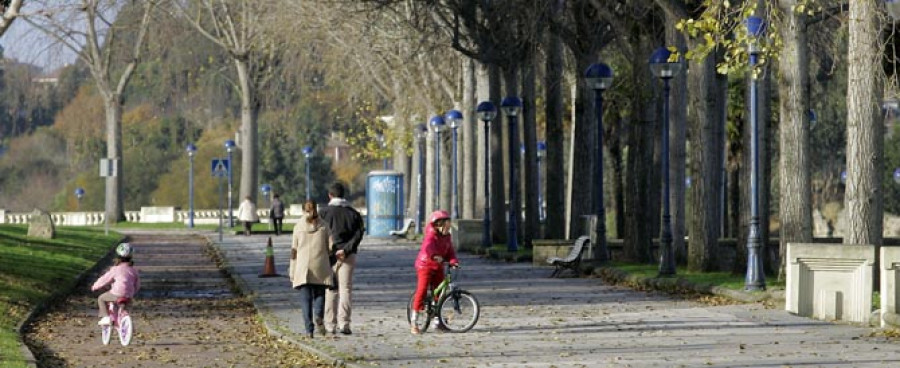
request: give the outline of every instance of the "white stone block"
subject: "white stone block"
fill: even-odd
[[[175,222],[175,207],[141,207],[140,216],[140,223],[170,223]]]
[[[886,327],[885,316],[889,314],[900,315],[900,287],[898,287],[898,274],[900,274],[900,247],[894,246],[882,246],[880,249],[880,262],[881,266],[880,285],[881,326]]]
[[[799,315],[827,320],[840,320],[861,323],[868,323],[872,307],[873,272],[875,265],[875,246],[869,245],[789,243],[787,253],[786,310]]]

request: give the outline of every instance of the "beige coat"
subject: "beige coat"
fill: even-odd
[[[255,204],[249,200],[244,200],[240,205],[238,209],[238,214],[237,216],[239,221],[250,222],[259,222],[259,218],[257,214],[257,208]]]
[[[289,276],[294,288],[306,284],[312,284],[332,286],[332,270],[329,260],[329,252],[331,245],[329,229],[321,219],[315,224],[307,224],[307,216],[302,216],[294,227],[292,238],[292,255],[289,267]]]

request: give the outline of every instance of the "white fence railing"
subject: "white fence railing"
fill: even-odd
[[[105,213],[100,211],[92,212],[53,212],[49,214],[54,224],[58,226],[96,226],[105,224]],[[136,223],[168,223],[172,222],[187,223],[189,219],[189,210],[175,210],[172,217],[167,219],[156,216],[142,216],[142,211],[125,211],[125,221]],[[0,224],[28,224],[32,212],[8,212],[0,209]],[[219,209],[203,209],[194,211],[194,224],[213,224],[218,223],[220,216]],[[257,213],[262,222],[268,222],[269,213],[268,209],[259,209]],[[228,211],[224,210],[221,215],[225,220],[228,216]],[[235,211],[232,216],[237,216]],[[291,222],[286,217],[286,222]]]

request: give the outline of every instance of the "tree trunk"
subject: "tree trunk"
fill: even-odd
[[[689,133],[691,140],[690,146],[694,148],[690,152],[690,170],[692,179],[691,202],[688,230],[690,240],[688,250],[688,269],[692,271],[709,271],[714,268],[718,241],[718,216],[719,190],[717,150],[715,124],[719,124],[718,100],[715,72],[715,55],[711,54],[704,59],[692,60],[688,79],[691,109],[696,115],[690,120]]]
[[[234,201],[238,201],[249,197],[251,201],[256,202],[256,191],[258,180],[258,164],[257,160],[258,146],[258,115],[261,108],[250,78],[247,60],[235,59],[235,64],[238,74],[238,78],[241,94],[241,116],[240,139],[241,151],[240,196]],[[232,162],[232,171],[234,167]]]
[[[586,87],[584,79],[579,74],[575,103],[575,118],[572,145],[572,164],[570,168],[572,180],[568,182],[570,197],[569,218],[570,224],[568,238],[574,238],[587,234],[584,216],[593,214],[591,206],[592,202],[593,182],[595,174],[592,170],[592,152],[594,132],[593,127],[597,125],[595,109],[593,102],[594,92]],[[594,59],[593,54],[577,55],[577,71],[586,71]]]
[[[625,172],[625,198],[624,255],[626,260],[634,262],[649,263],[653,262],[651,251],[654,237],[658,235],[654,230],[659,228],[659,200],[661,192],[661,166],[654,165],[654,158],[660,137],[656,117],[659,110],[655,100],[649,98],[647,82],[653,80],[648,68],[632,68],[630,77],[633,88],[631,99],[633,110],[630,131],[627,135],[628,156]],[[650,55],[640,52],[638,60],[647,60]],[[641,49],[650,50],[649,46]]]
[[[486,137],[484,129],[486,124],[492,126],[496,123],[479,121],[476,129],[477,141],[476,148],[477,152],[476,189],[476,196],[475,200],[477,204],[476,212],[475,216],[484,219],[485,215],[484,211],[486,202],[485,183],[490,177],[489,169],[485,164],[485,159],[490,149],[485,147],[486,141],[489,142],[490,137]],[[478,103],[485,101],[490,101],[488,67],[485,63],[476,62],[476,90]]]
[[[467,219],[473,219],[483,214],[479,212],[476,216],[476,188],[479,181],[476,181],[477,135],[475,130],[479,126],[475,110],[477,103],[475,98],[476,88],[475,63],[473,59],[467,59],[464,63],[463,84],[463,104],[462,109],[464,116],[461,135],[462,139],[461,147],[462,155],[462,174],[459,181],[461,194],[461,217]]]
[[[523,244],[530,249],[532,240],[540,236],[538,216],[538,195],[537,182],[538,178],[536,149],[537,145],[536,129],[536,87],[535,64],[532,60],[528,60],[523,68],[523,83],[522,94],[523,98],[522,141],[525,148],[521,166],[524,176],[524,190],[525,218],[523,224]]]
[[[123,196],[124,182],[124,170],[122,150],[122,123],[121,119],[122,113],[121,96],[111,92],[100,92],[105,96],[104,101],[104,106],[106,113],[107,153],[107,158],[115,161],[115,175],[106,177],[106,182],[105,213],[108,217],[109,223],[116,223],[125,219],[124,214]]]
[[[506,231],[507,223],[506,198],[504,170],[504,156],[503,135],[505,118],[500,110],[501,92],[501,69],[495,64],[488,65],[489,100],[494,102],[499,113],[491,124],[490,136],[491,158],[491,176],[490,180],[491,192],[491,218],[492,238],[495,243],[501,243],[506,242]]]
[[[847,161],[846,200],[847,226],[844,244],[867,244],[882,246],[882,200],[883,196],[881,182],[883,159],[883,130],[882,119],[878,118],[879,104],[881,97],[881,82],[878,77],[882,73],[880,69],[881,51],[879,47],[879,29],[877,1],[851,1],[849,11],[849,40],[848,61],[849,65],[847,99]]]
[[[671,82],[669,138],[669,149],[670,201],[672,234],[673,240],[672,245],[677,259],[681,264],[686,260],[687,254],[685,240],[685,219],[686,207],[685,203],[686,185],[686,152],[685,148],[687,120],[687,71],[683,69],[679,77],[674,78]],[[679,20],[667,14],[666,21],[667,35],[667,44],[673,44],[680,50],[686,50],[686,42],[683,35],[675,30],[675,23]]]
[[[559,239],[564,237],[565,223],[565,181],[560,179],[565,177],[564,155],[563,150],[564,145],[563,118],[562,74],[563,70],[562,53],[562,46],[559,36],[549,31],[547,37],[544,86],[545,90],[545,136],[547,148],[544,164],[547,179],[545,183],[546,219],[543,227],[545,239]]]

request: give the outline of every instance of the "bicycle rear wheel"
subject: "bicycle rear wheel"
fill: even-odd
[[[437,309],[438,318],[443,325],[452,332],[460,333],[468,331],[474,327],[478,320],[480,313],[480,306],[474,295],[464,290],[455,290],[439,302]]]
[[[419,312],[414,322],[412,319],[412,310],[415,293],[410,296],[406,310],[407,310],[407,320],[410,324],[418,327],[420,333],[425,333],[428,329],[433,316],[434,316],[431,298],[429,292],[423,300],[424,310]]]
[[[102,325],[100,326],[101,330],[101,340],[103,344],[104,345],[108,345],[109,343],[112,332],[112,326],[110,325]]]

